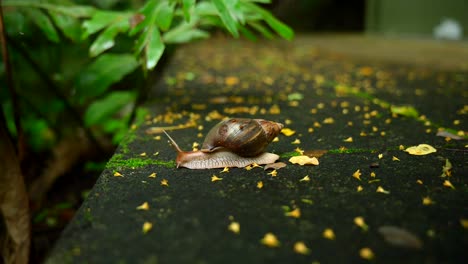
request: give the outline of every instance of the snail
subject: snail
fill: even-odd
[[[273,163],[280,157],[276,154],[265,152],[267,146],[280,132],[283,127],[281,123],[260,119],[233,118],[221,122],[214,126],[208,133],[199,151],[182,151],[174,140],[164,131],[170,142],[177,152],[176,162],[178,167],[185,167],[191,169],[205,169],[231,167],[244,167],[254,163],[261,165]]]

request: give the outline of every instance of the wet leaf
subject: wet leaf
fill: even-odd
[[[290,162],[293,164],[298,164],[302,166],[305,165],[319,165],[319,163],[318,159],[314,157],[312,158],[311,158],[308,156],[294,156],[289,159],[289,163]]]
[[[464,139],[464,137],[457,135],[445,130],[441,130],[443,131],[438,131],[436,135],[437,136],[448,138],[450,138],[456,140],[460,140]]]
[[[383,236],[385,241],[390,244],[394,246],[413,249],[421,249],[423,245],[421,240],[415,235],[407,230],[399,227],[393,226],[383,226],[378,228],[378,232]]]
[[[436,152],[437,150],[433,147],[431,145],[425,144],[420,144],[417,146],[413,146],[408,148],[403,151],[405,151],[412,155],[425,155]]]
[[[411,106],[398,106],[392,105],[391,108],[391,112],[394,114],[400,115],[408,117],[417,118],[419,115],[418,111],[413,107]]]

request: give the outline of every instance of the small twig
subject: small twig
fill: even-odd
[[[0,0],[0,34],[1,46],[6,77],[7,85],[11,98],[13,109],[14,121],[17,133],[17,144],[16,149],[20,162],[24,156],[24,132],[21,124],[20,113],[20,107],[17,93],[14,87],[13,74],[8,50],[7,39],[4,24],[3,11],[2,6]]]

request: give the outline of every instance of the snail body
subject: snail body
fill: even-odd
[[[283,126],[282,124],[261,119],[253,119],[237,118],[222,121],[212,128],[208,133],[202,146],[202,149],[198,151],[185,151],[181,150],[175,141],[164,131],[168,137],[172,145],[176,150],[178,154],[176,159],[177,167],[185,167],[191,169],[203,169],[233,167],[243,167],[255,163],[259,165],[273,163],[280,157],[276,154],[264,152],[266,147],[280,132]]]

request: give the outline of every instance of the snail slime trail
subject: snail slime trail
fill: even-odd
[[[260,119],[234,118],[219,122],[208,133],[203,143],[201,151],[183,151],[165,130],[164,132],[177,152],[177,156],[176,161],[177,167],[185,167],[191,169],[206,169],[230,167],[244,167],[254,163],[261,165],[273,163],[280,158],[277,154],[265,152],[266,147],[280,132],[283,127],[281,123]]]

